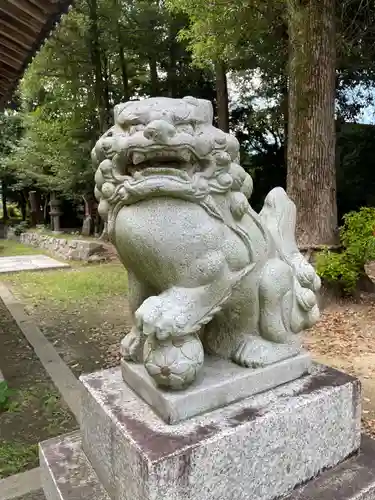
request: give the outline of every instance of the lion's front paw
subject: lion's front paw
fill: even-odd
[[[239,365],[250,368],[258,368],[273,364],[294,356],[298,354],[301,350],[300,343],[296,340],[294,344],[279,344],[265,340],[257,336],[249,335],[245,335],[244,337],[232,354],[232,360]]]
[[[144,339],[142,339],[139,331],[134,327],[133,327],[131,331],[122,339],[120,347],[120,352],[123,359],[129,361],[138,362],[142,362],[143,349]]]
[[[136,324],[139,330],[143,332],[143,334],[148,336],[155,335],[157,339],[161,340],[166,339],[171,336],[175,336],[184,335],[183,327],[185,323],[180,307],[165,297],[153,296],[145,300],[135,313]]]

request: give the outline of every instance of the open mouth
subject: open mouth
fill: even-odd
[[[154,147],[147,150],[141,150],[133,149],[128,151],[126,169],[128,174],[132,175],[136,172],[152,169],[152,168],[159,169],[161,168],[175,170],[191,170],[192,164],[196,163],[196,158],[194,154],[186,147],[176,148]]]
[[[139,151],[135,150],[129,152],[128,160],[130,160],[129,164],[130,163],[135,166],[143,164],[148,164],[149,167],[152,162],[164,163],[168,163],[172,162],[177,163],[187,163],[192,159],[192,154],[187,148],[181,149],[174,149],[154,148],[147,151]]]

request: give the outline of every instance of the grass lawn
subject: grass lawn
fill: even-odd
[[[3,239],[5,240],[0,240],[0,257],[6,257],[13,256],[26,255],[45,254],[46,252],[38,248],[22,244],[17,241],[13,240],[9,240]]]
[[[31,304],[37,306],[47,301],[62,305],[81,304],[92,302],[97,306],[100,302],[108,297],[125,296],[127,289],[127,276],[124,268],[120,263],[82,266],[71,269],[50,270],[47,272],[33,271],[4,275],[3,281],[9,284],[22,299]]]
[[[79,266],[69,269],[17,273],[4,275],[0,278],[25,305],[28,312],[41,329],[46,337],[54,346],[60,355],[76,375],[114,366],[119,363],[119,343],[130,328],[131,323],[127,293],[127,274],[120,262],[95,265]]]
[[[1,478],[38,466],[38,443],[39,439],[43,440],[49,437],[56,436],[67,430],[76,428],[74,418],[65,404],[61,400],[58,392],[51,381],[42,381],[23,389],[11,391],[10,405],[7,410],[0,413],[0,433],[5,436],[0,439],[0,478]],[[31,420],[26,424],[25,419],[35,419],[34,426]],[[8,439],[11,435],[14,439]]]

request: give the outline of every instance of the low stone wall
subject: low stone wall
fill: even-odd
[[[29,245],[46,250],[59,257],[68,260],[98,261],[105,260],[105,256],[101,255],[104,251],[103,245],[99,242],[77,239],[66,239],[62,237],[55,237],[41,233],[35,232],[26,232],[20,235],[20,242]]]

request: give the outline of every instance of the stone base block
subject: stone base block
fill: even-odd
[[[308,373],[311,367],[311,356],[307,353],[303,353],[263,368],[255,369],[243,368],[227,360],[206,356],[202,372],[196,382],[186,390],[180,391],[166,391],[158,388],[142,364],[137,364],[121,360],[123,380],[140,396],[168,423],[173,424],[186,419],[221,407],[294,380]]]
[[[93,469],[82,450],[80,437],[78,432],[67,436],[49,440],[40,445],[40,455],[42,471],[42,479],[46,500],[76,500],[80,499],[101,500],[110,500]],[[361,452],[330,470],[323,472],[319,477],[296,489],[283,500],[373,500],[375,496],[375,442],[364,435],[361,445]],[[229,497],[233,500],[240,498],[225,489],[225,483],[219,498]],[[249,493],[248,499],[255,500],[263,497],[257,496],[251,497]],[[132,500],[130,494],[123,498]],[[166,498],[180,498],[171,495]]]
[[[156,415],[148,404],[143,401],[124,384],[120,369],[107,370],[81,377],[83,383],[81,436],[83,450],[99,480],[112,500],[157,500],[161,499],[186,500],[271,500],[289,493],[297,486],[317,476],[322,470],[333,467],[358,450],[360,443],[360,386],[357,380],[347,375],[325,367],[317,366],[309,375],[285,385],[172,426],[165,423]]]
[[[39,448],[39,455],[42,485],[46,500],[111,500],[99,481],[97,476],[82,450],[80,432],[75,432],[40,443]]]

